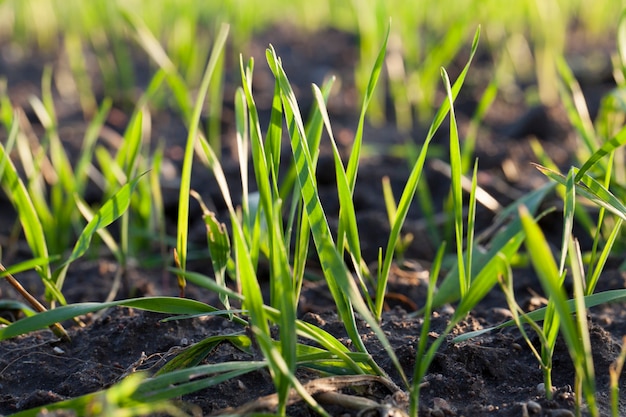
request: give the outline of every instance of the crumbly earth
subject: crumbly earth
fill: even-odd
[[[245,330],[228,320],[216,317],[163,322],[166,316],[119,307],[83,319],[84,326],[66,323],[72,342],[61,342],[48,329],[0,342],[0,415],[4,415],[107,388],[135,370],[155,371],[183,348],[210,336]],[[575,409],[574,372],[566,347],[560,341],[555,350],[553,375],[556,392],[550,401],[538,388],[543,376],[537,361],[517,328],[509,328],[454,345],[450,337],[500,323],[511,317],[503,294],[496,287],[442,344],[423,382],[419,416],[570,416]],[[503,206],[546,181],[529,162],[536,160],[528,140],[536,138],[561,169],[570,166],[577,141],[560,105],[528,107],[513,95],[498,98],[484,120],[475,150],[479,163],[478,183]],[[357,39],[332,29],[306,35],[287,27],[279,27],[258,36],[246,53],[257,57],[255,88],[263,120],[267,120],[272,87],[271,74],[264,67],[263,50],[270,42],[276,47],[305,112],[313,100],[308,85],[334,72],[343,82],[328,104],[336,136],[346,153],[356,126],[358,99],[352,76],[357,54]],[[410,212],[404,233],[413,235],[413,241],[392,272],[383,327],[407,375],[412,375],[423,318],[411,314],[424,305],[429,267],[435,252],[417,200]],[[409,132],[399,132],[391,123],[366,127],[365,140],[369,150],[361,167],[354,196],[365,260],[375,262],[379,247],[385,247],[389,228],[382,196],[381,178],[388,177],[398,197],[410,172],[405,159],[394,155],[395,148],[409,140],[419,145],[425,135],[424,126],[417,126]],[[626,304],[614,304],[592,308],[588,315],[601,415],[609,415],[609,367],[618,355],[626,328]],[[183,397],[191,412],[207,415],[231,407],[238,407],[274,392],[268,374],[256,372]],[[153,142],[164,139],[167,170],[163,174],[163,189],[169,234],[174,235],[178,193],[175,186],[186,134],[177,114],[160,109],[153,119]],[[5,44],[0,55],[0,72],[7,77],[9,94],[16,105],[21,105],[35,132],[43,132],[27,102],[28,94],[37,94],[44,63],[60,67],[60,58],[41,54],[11,62]],[[68,302],[101,301],[106,298],[119,265],[107,256],[82,258],[71,266],[64,289]],[[170,261],[156,255],[131,264],[116,299],[148,295],[177,295],[176,280],[163,269]],[[323,281],[306,281],[300,303],[300,317],[352,345],[331,307],[332,301]],[[233,159],[232,93],[238,84],[236,67],[228,69],[223,130],[224,165],[235,199],[240,191],[238,168]],[[456,107],[459,124],[463,135],[482,91],[490,61],[482,50]],[[30,257],[24,241],[14,233],[15,216],[5,196],[0,197],[0,242],[5,266]],[[76,102],[58,99],[58,112],[61,136],[71,153],[76,154],[86,126]],[[317,175],[322,201],[332,225],[336,223],[338,205],[328,145],[323,146]],[[538,281],[529,268],[516,268],[513,276],[518,303],[525,309],[538,308],[544,301]],[[599,98],[612,87],[607,74],[610,45],[602,44],[608,62],[603,71],[587,74],[582,66],[579,74],[593,114],[597,110]],[[199,207],[192,206],[190,225],[193,247],[200,255],[190,262],[190,269],[210,274],[210,262],[202,253],[206,238]],[[225,207],[212,177],[198,164],[195,168],[192,187],[200,192],[224,220]],[[435,209],[441,213],[449,181],[441,164],[432,159],[425,171]],[[361,324],[361,335],[373,357],[400,387],[401,382],[386,354],[366,325]],[[619,268],[621,259],[611,259],[598,285],[598,291],[626,288],[626,278]],[[123,130],[129,116],[128,103],[117,99],[102,136],[114,137]],[[206,357],[206,363],[254,359],[228,344],[221,344]],[[455,306],[445,306],[434,313],[430,337],[435,338],[443,331]],[[544,232],[558,246],[561,237],[559,212],[541,222]],[[190,284],[186,296],[218,306],[217,296]],[[44,293],[34,273],[23,273],[17,277],[34,295]],[[478,232],[492,223],[495,213],[480,205],[477,216]],[[432,145],[445,155],[447,128],[445,122]],[[310,416],[313,412],[300,402],[289,406],[289,416]],[[626,378],[620,377],[620,415],[626,415]],[[327,406],[331,415],[356,415],[356,411],[336,404]],[[4,282],[0,282],[0,299],[20,299],[18,295]],[[586,51],[599,46],[577,43],[574,53],[583,62]],[[137,60],[138,73],[150,73],[144,61]],[[590,238],[581,233],[577,236],[585,249]],[[6,319],[15,319],[15,311],[0,311]],[[309,372],[301,373],[303,381],[317,377]],[[88,197],[97,200],[100,195],[95,187]],[[320,274],[312,263],[310,276]],[[521,83],[516,88],[519,93],[528,87]],[[452,74],[464,63],[462,56]],[[0,140],[5,140],[6,132],[0,130]],[[553,197],[547,204],[559,202]]]

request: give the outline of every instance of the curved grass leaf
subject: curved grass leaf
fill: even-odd
[[[123,19],[130,25],[134,32],[140,45],[157,64],[163,71],[180,109],[186,122],[189,122],[192,116],[192,110],[190,104],[189,93],[185,82],[173,63],[169,58],[160,43],[154,36],[146,25],[137,14],[128,9],[121,7],[120,12]]]
[[[585,306],[587,309],[595,306],[617,302],[626,302],[626,292],[625,288],[620,290],[611,290],[589,295],[584,297]],[[468,340],[472,338],[477,337],[492,331],[516,325],[513,320],[509,320],[496,326],[465,333],[454,338],[453,342],[457,343]],[[546,313],[546,307],[541,308],[525,314],[524,319],[535,321],[540,321],[544,320]],[[575,300],[571,299],[566,301],[567,307],[570,311],[573,311],[575,307]]]
[[[179,417],[188,416],[171,403],[164,401],[157,401],[147,402],[137,394],[145,378],[144,374],[138,373],[131,375],[120,382],[105,390],[88,394],[67,400],[34,408],[13,414],[13,416],[24,417],[36,417],[45,414],[67,414],[85,416],[101,415],[114,416],[167,415]],[[64,409],[68,413],[63,413]]]
[[[443,122],[450,109],[450,100],[445,100],[440,107],[435,116],[431,124],[425,140],[418,157],[413,167],[404,189],[398,205],[398,209],[391,230],[387,245],[382,268],[379,274],[377,287],[375,316],[379,319],[382,315],[384,300],[384,296],[394,255],[394,251],[398,241],[402,227],[406,219],[407,214],[421,178],[422,173],[430,143],[439,127]],[[480,26],[476,31],[473,41],[469,58],[467,63],[451,88],[451,95],[455,100],[464,82],[470,66],[477,49],[480,35]],[[436,299],[441,292],[437,292]],[[434,303],[435,307],[440,304]]]
[[[463,203],[463,192],[461,182],[463,174],[458,131],[454,106],[454,98],[452,94],[449,78],[444,68],[441,68],[441,76],[443,80],[450,109],[449,112],[449,123],[450,127],[449,138],[450,167],[451,171],[451,185],[452,205],[455,233],[457,262],[457,266],[461,299],[466,294],[470,286],[470,279],[466,273],[467,266],[465,262],[463,250],[464,238]],[[471,256],[472,251],[468,251],[466,255]]]
[[[307,144],[304,127],[295,96],[274,49],[269,49],[266,54],[268,62],[275,77],[279,83],[284,112],[291,140],[292,152],[297,169],[297,177],[301,195],[308,218],[311,231],[325,277],[341,318],[350,337],[358,350],[362,352],[367,352],[356,325],[353,305],[371,327],[383,345],[405,381],[404,373],[386,337],[361,296],[341,257],[334,244],[328,223],[318,195],[312,160]],[[377,372],[384,372],[378,368]]]
[[[111,109],[113,102],[110,98],[105,98],[102,102],[97,112],[89,124],[85,133],[81,146],[81,150],[77,161],[74,166],[75,178],[74,191],[80,196],[84,196],[84,191],[88,181],[89,166],[92,162],[94,155],[95,146],[101,130]]]
[[[580,136],[588,154],[594,152],[598,145],[598,140],[581,88],[572,71],[569,67],[565,59],[561,56],[557,56],[556,61],[556,66],[560,76],[558,87],[560,93],[560,97],[567,112],[568,118]]]
[[[0,340],[4,340],[34,331],[42,329],[53,324],[74,318],[89,313],[116,306],[123,306],[162,313],[188,315],[212,312],[219,310],[202,302],[174,297],[146,297],[140,298],[123,300],[106,303],[83,303],[61,306],[15,322],[4,328],[0,328]]]
[[[576,370],[577,381],[582,384],[589,408],[593,417],[598,415],[594,397],[595,391],[593,368],[591,361],[590,345],[586,317],[586,308],[583,301],[582,257],[578,248],[573,248],[570,241],[570,260],[579,255],[572,263],[575,296],[573,300],[574,308],[567,301],[565,290],[563,284],[564,275],[560,274],[546,238],[538,225],[525,208],[520,206],[520,216],[527,238],[525,244],[544,291],[549,297],[543,329],[548,342],[547,346],[542,346],[542,358],[551,364],[559,326]],[[546,384],[546,390],[550,389],[547,379]],[[575,312],[577,318],[576,322],[572,316]]]
[[[574,218],[576,202],[575,173],[571,168],[566,179],[564,206],[563,233],[561,249],[562,248],[561,258],[559,265],[559,274],[562,275],[565,270],[565,265],[567,257],[567,253],[568,243],[572,236]]]
[[[624,220],[626,220],[626,206],[614,195],[600,183],[587,174],[584,174],[579,181],[576,182],[576,190],[578,194],[592,201],[599,206],[604,208]],[[549,178],[562,185],[567,185],[566,177],[559,173],[543,166],[536,165],[537,169]],[[571,167],[575,174],[579,172],[577,168]]]
[[[623,221],[621,218],[617,218],[616,222],[610,234],[607,239],[594,267],[592,273],[588,276],[586,280],[585,295],[591,295],[594,291],[601,274],[608,259],[612,248],[617,239],[620,234],[621,228]]]
[[[39,267],[49,264],[50,262],[59,258],[58,256],[48,258],[36,258],[21,262],[17,264],[12,265],[0,271],[0,277],[4,277],[8,275],[14,275],[21,272]]]
[[[2,299],[0,302],[0,311],[9,311],[11,310],[20,311],[27,317],[35,315],[36,311],[22,303],[14,300]]]
[[[619,20],[617,35],[617,47],[621,65],[622,76],[622,80],[626,79],[626,9],[621,12]]]
[[[215,364],[202,365],[166,373],[145,380],[131,396],[133,400],[151,402],[155,401],[173,399],[220,383],[237,377],[244,374],[265,368],[269,364],[265,361],[235,361]]]
[[[359,269],[362,262],[360,242],[356,218],[356,212],[352,196],[352,189],[349,183],[336,143],[332,130],[328,113],[323,95],[320,89],[314,85],[313,88],[314,96],[327,132],[329,136],[333,153],[335,168],[335,175],[337,183],[337,192],[340,204],[339,217],[339,223],[337,241],[337,250],[342,254],[344,247],[344,241],[347,237],[347,241],[350,255],[353,258],[356,271],[370,310],[373,310],[374,306],[359,272]]]
[[[126,184],[96,212],[93,218],[85,227],[81,233],[68,260],[64,263],[67,265],[84,255],[88,249],[94,235],[101,229],[107,227],[121,216],[129,207],[132,194],[138,182],[145,173],[144,173]]]
[[[189,204],[191,181],[191,175],[195,145],[197,140],[200,135],[199,130],[199,124],[202,110],[212,77],[214,71],[224,47],[228,33],[229,27],[225,25],[221,27],[213,47],[210,58],[203,76],[199,91],[191,114],[188,123],[188,135],[184,153],[179,196],[177,231],[177,240],[176,251],[180,267],[184,270],[186,266],[188,240],[189,216]],[[184,278],[179,277],[179,286],[183,294],[185,285]]]
[[[375,89],[384,63],[388,40],[391,28],[391,25],[389,24],[380,49],[369,78],[362,104],[357,128],[351,150],[351,154],[346,171],[346,174],[350,188],[353,192],[355,186],[361,151],[363,135],[363,131],[366,113],[372,98],[375,93]]]
[[[199,365],[201,361],[205,359],[218,345],[224,342],[230,343],[238,349],[250,354],[253,353],[251,348],[252,344],[250,338],[243,334],[231,334],[229,335],[220,335],[208,337],[199,342],[194,344],[186,349],[162,367],[159,370],[155,375],[157,376],[177,370],[195,367]]]
[[[474,254],[470,275],[472,279],[470,289],[480,279],[481,292],[487,291],[497,283],[497,274],[501,266],[501,258],[508,259],[515,255],[524,239],[521,223],[516,210],[522,203],[534,214],[548,193],[554,189],[555,184],[546,184],[546,185],[530,193],[513,203],[502,211],[496,219],[495,225],[500,228],[496,235],[490,241],[486,251],[476,243],[473,250]],[[444,304],[457,301],[461,294],[456,265],[446,276],[439,287],[433,301],[434,309]],[[506,221],[509,217],[513,218],[508,224],[500,227],[502,222]]]
[[[582,180],[587,171],[593,167],[600,159],[626,144],[626,127],[623,127],[617,134],[606,141],[583,165],[577,173],[575,180],[578,181]]]
[[[34,205],[24,184],[18,174],[15,166],[6,152],[4,146],[0,142],[0,165],[3,169],[0,173],[0,183],[5,191],[16,211],[23,229],[26,240],[35,257],[43,259],[49,258],[44,230]],[[8,143],[12,143],[18,132],[18,117],[15,113],[9,136]],[[40,276],[45,280],[51,278],[50,266],[48,264],[40,266],[37,270]]]

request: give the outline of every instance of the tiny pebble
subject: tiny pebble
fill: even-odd
[[[545,384],[543,383],[539,383],[536,388],[538,393],[541,395],[545,395]]]
[[[550,417],[575,417],[574,413],[569,410],[565,409],[555,409],[557,410],[552,410],[549,414]]]
[[[531,400],[526,403],[527,409],[530,414],[538,414],[541,412],[542,408],[540,404],[536,402]]]
[[[187,346],[189,344],[189,340],[186,338],[182,338],[180,341],[180,345],[183,346]]]
[[[496,317],[508,319],[513,318],[512,314],[509,309],[498,307],[496,307],[492,309],[493,316],[494,314]]]
[[[440,310],[442,314],[451,315],[453,315],[455,311],[454,307],[449,304],[445,304]]]
[[[431,417],[445,417],[443,410],[439,409],[435,409],[430,412]]]
[[[434,399],[433,397],[433,403],[434,409],[439,409],[447,413],[452,411],[450,406],[448,402],[444,399],[439,397],[435,397]]]
[[[64,350],[59,347],[55,347],[54,346],[53,351],[58,354],[63,354],[65,353]]]

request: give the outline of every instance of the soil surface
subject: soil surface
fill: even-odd
[[[115,308],[84,318],[85,327],[66,322],[72,342],[61,342],[48,329],[0,342],[0,414],[4,415],[103,389],[136,370],[155,371],[183,348],[210,336],[244,330],[240,326],[219,317],[162,322],[164,315],[125,308]],[[538,363],[517,328],[509,328],[458,344],[450,343],[453,336],[500,323],[511,318],[502,292],[496,287],[441,346],[423,383],[420,416],[570,416],[575,409],[574,371],[565,345],[559,341],[554,356],[554,397],[549,401],[538,387],[543,381]],[[478,182],[502,207],[547,181],[530,163],[536,160],[529,141],[537,139],[561,169],[569,168],[578,142],[561,106],[527,106],[523,101],[523,92],[532,86],[521,83],[513,88],[518,94],[499,95],[480,128],[476,151],[479,162]],[[283,26],[257,36],[244,55],[256,56],[255,92],[265,125],[270,111],[273,82],[263,56],[268,43],[274,44],[304,110],[313,102],[309,86],[334,73],[341,79],[341,87],[330,99],[329,108],[336,137],[347,154],[358,120],[359,100],[352,77],[358,54],[357,38],[331,29],[307,35]],[[381,178],[388,176],[397,199],[411,170],[405,158],[394,156],[406,141],[419,145],[424,138],[427,126],[417,126],[409,132],[400,132],[394,127],[392,111],[388,111],[389,123],[365,129],[366,153],[361,167],[354,196],[365,259],[374,266],[379,247],[385,247],[389,228],[382,196]],[[424,305],[430,266],[435,250],[417,200],[410,211],[404,234],[413,234],[413,241],[392,272],[383,327],[407,374],[412,376],[416,350],[423,319],[411,314]],[[618,355],[626,328],[626,304],[614,304],[594,308],[589,312],[591,340],[602,416],[609,415],[609,367]],[[16,106],[22,107],[36,134],[44,132],[28,103],[28,94],[38,95],[43,65],[50,64],[57,70],[66,64],[62,56],[39,53],[16,55],[8,44],[0,47],[0,74],[7,78],[9,95]],[[181,398],[192,413],[208,415],[230,407],[236,408],[274,392],[268,374],[258,371]],[[153,143],[163,138],[167,171],[162,176],[169,235],[174,236],[178,195],[176,185],[186,133],[179,116],[170,110],[155,109],[152,120]],[[71,265],[63,291],[69,303],[105,300],[119,266],[111,257],[87,257]],[[170,264],[169,256],[160,262],[136,262],[126,271],[124,283],[115,298],[119,299],[144,295],[178,295],[175,278],[164,270],[163,264]],[[350,341],[332,309],[332,299],[322,280],[306,281],[299,312],[302,319],[325,329],[350,346]],[[607,61],[594,73],[578,72],[593,114],[602,95],[613,87],[610,78],[610,44],[595,45],[578,42],[571,56],[583,63],[588,50]],[[237,67],[227,68],[223,124],[224,164],[235,199],[241,186],[234,154],[233,93],[239,82]],[[456,105],[459,126],[463,136],[485,85],[490,64],[487,51],[481,50]],[[23,239],[15,234],[15,214],[5,196],[0,197],[0,239],[4,266],[31,257]],[[56,96],[60,133],[71,154],[77,151],[86,126],[77,101]],[[321,199],[332,224],[336,222],[338,205],[328,144],[323,146],[318,175]],[[519,305],[526,309],[536,309],[545,303],[539,283],[530,269],[521,267],[514,270],[514,283]],[[425,175],[435,209],[442,216],[449,181],[442,162],[435,157],[427,163]],[[192,187],[200,192],[224,222],[228,218],[216,183],[206,169],[196,163]],[[117,99],[101,135],[104,141],[123,132],[132,109],[125,100]],[[361,325],[362,336],[370,352],[398,385],[402,386],[383,349],[366,325]],[[626,288],[626,276],[619,271],[620,259],[610,260],[597,291]],[[190,220],[193,249],[202,254],[206,237],[199,206],[193,205]],[[205,358],[206,363],[254,359],[228,344],[221,344]],[[444,329],[455,306],[445,306],[434,313],[430,336],[435,339]],[[559,245],[561,219],[558,211],[541,223],[547,236]],[[216,295],[190,285],[186,296],[219,306]],[[18,278],[34,295],[44,295],[35,273],[18,274]],[[445,161],[448,125],[444,122],[432,145]],[[378,381],[369,381],[377,390],[361,395],[382,403],[392,392]],[[356,411],[322,396],[331,415],[358,415]],[[477,233],[489,227],[496,213],[479,205]],[[189,269],[210,274],[210,260],[201,254],[190,261]],[[6,282],[0,281],[1,300],[22,300]],[[306,416],[314,414],[303,403],[295,403],[288,408],[289,415]],[[148,74],[153,70],[137,52],[136,74]],[[620,414],[626,416],[626,379],[621,377]],[[453,79],[467,57],[462,57],[449,71]],[[94,69],[93,78],[97,97],[102,97],[98,74]],[[9,320],[17,319],[15,311],[0,311]],[[590,237],[578,234],[584,250]],[[95,187],[90,197],[95,201],[101,196]],[[316,375],[302,373],[303,383]],[[147,84],[148,78],[137,81],[139,86]],[[311,275],[320,274],[312,264]],[[547,204],[559,204],[555,196]]]

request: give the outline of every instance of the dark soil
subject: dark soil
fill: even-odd
[[[72,342],[59,341],[47,330],[0,342],[0,414],[8,414],[107,388],[135,370],[156,370],[182,348],[209,336],[243,330],[223,317],[162,322],[163,315],[119,307],[84,319],[86,327],[67,323]],[[543,376],[537,362],[517,329],[510,328],[458,344],[445,340],[423,383],[420,416],[568,416],[575,409],[573,368],[566,347],[559,341],[554,357],[554,398],[548,401],[538,388]],[[547,180],[529,163],[536,160],[528,141],[535,136],[562,169],[570,166],[577,141],[560,105],[530,107],[509,97],[499,97],[489,111],[479,136],[476,152],[480,166],[478,181],[503,207]],[[332,29],[308,35],[282,27],[258,36],[247,53],[256,56],[255,93],[264,118],[268,118],[273,84],[263,56],[266,45],[273,43],[295,88],[303,110],[313,101],[309,85],[332,73],[342,78],[341,90],[335,93],[329,104],[335,134],[346,153],[357,123],[358,96],[353,84],[353,69],[358,56],[357,39]],[[424,304],[429,266],[435,252],[417,201],[411,211],[404,231],[415,238],[390,278],[387,308],[382,325],[408,376],[412,375],[422,319],[410,315]],[[410,171],[407,162],[390,151],[408,139],[418,144],[424,139],[425,126],[417,126],[410,132],[397,132],[391,114],[389,124],[366,128],[364,139],[369,147],[383,151],[364,158],[354,196],[365,259],[374,263],[379,247],[385,247],[389,229],[382,197],[381,178],[388,176],[398,198]],[[626,330],[626,305],[616,304],[591,309],[589,317],[601,415],[609,415],[609,367],[619,353]],[[28,93],[38,95],[43,64],[62,65],[60,57],[38,53],[12,61],[7,44],[0,49],[0,73],[7,78],[9,95],[15,104],[22,106],[35,131],[43,131],[27,102]],[[262,371],[184,397],[182,402],[196,406],[197,412],[207,415],[229,407],[237,407],[273,392],[271,380]],[[105,256],[77,261],[70,269],[64,290],[68,302],[104,301],[119,265]],[[174,173],[163,182],[169,233],[174,235],[178,194],[175,187],[186,133],[177,114],[160,109],[153,119],[153,137],[167,141],[166,158]],[[331,298],[322,281],[307,281],[300,304],[300,317],[328,331],[350,346],[350,342],[331,307]],[[127,271],[125,284],[116,297],[120,299],[143,295],[178,295],[175,279],[158,266],[153,268],[139,262]],[[504,322],[510,317],[504,297],[496,287],[449,337]],[[235,199],[240,185],[237,166],[233,159],[233,92],[238,84],[238,68],[228,68],[223,128],[224,164]],[[458,100],[457,117],[463,135],[482,91],[489,64],[484,50],[470,71],[470,79]],[[582,61],[587,51],[606,51],[605,72],[579,73],[593,113],[603,93],[613,87],[608,80],[610,45],[578,45],[572,56]],[[5,266],[30,257],[24,242],[13,237],[15,215],[5,197],[1,197],[0,236]],[[70,150],[76,150],[86,126],[76,101],[58,100],[57,106],[61,135]],[[336,221],[338,206],[331,159],[324,144],[318,174],[321,198],[332,225]],[[530,269],[520,268],[513,271],[519,305],[529,309],[542,306],[541,287]],[[217,186],[206,170],[197,164],[192,185],[211,203],[222,219],[228,218]],[[449,182],[436,160],[427,165],[426,176],[436,209],[441,213]],[[362,338],[379,364],[401,385],[386,354],[366,325],[362,326]],[[597,291],[625,288],[626,280],[616,260],[609,263]],[[129,117],[128,105],[118,100],[102,135],[123,131]],[[206,358],[207,363],[253,359],[228,344],[222,344]],[[204,227],[199,207],[193,205],[190,220],[194,248],[206,248]],[[447,305],[434,313],[431,338],[442,332],[454,307]],[[559,212],[541,224],[549,238],[558,244],[561,238]],[[186,296],[218,306],[216,295],[190,285]],[[44,294],[35,273],[24,273],[17,276],[33,294]],[[479,206],[478,232],[489,226],[495,213]],[[210,274],[210,261],[200,256],[190,262],[190,269]],[[0,298],[21,300],[9,285],[0,281]],[[289,415],[306,416],[312,412],[299,402],[289,407]],[[626,415],[626,379],[621,378],[620,415]],[[434,142],[445,150],[447,135],[445,122]],[[354,411],[335,405],[328,408],[333,415],[356,415]],[[150,73],[143,59],[137,59],[137,73]],[[0,311],[3,317],[15,319],[15,311]],[[584,247],[589,236],[578,235]],[[95,189],[91,198],[97,201],[98,193]],[[518,90],[532,87],[519,84]]]

